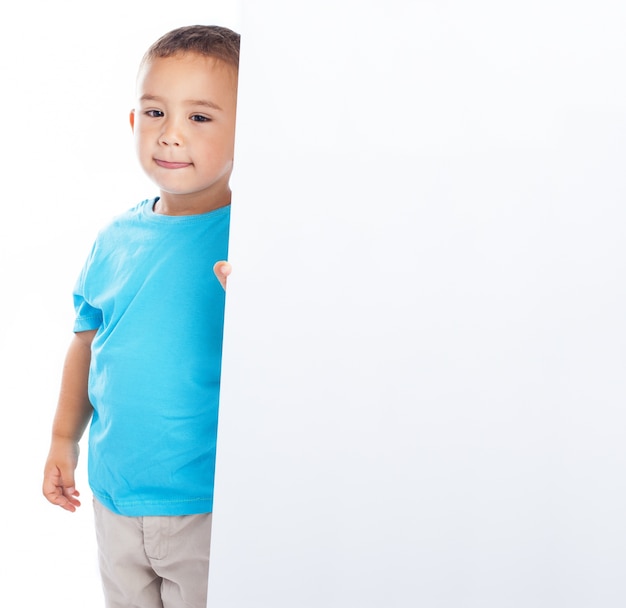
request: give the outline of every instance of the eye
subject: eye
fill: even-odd
[[[147,116],[155,118],[163,117],[164,115],[163,111],[157,110],[148,110],[144,112]]]
[[[190,117],[191,120],[195,122],[210,122],[212,119],[206,116],[202,115],[195,114]]]

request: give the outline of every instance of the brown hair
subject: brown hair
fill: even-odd
[[[194,53],[221,60],[238,70],[239,60],[240,35],[229,29],[221,26],[194,25],[177,28],[167,33],[154,42],[146,52],[141,62],[141,66],[152,59],[170,57],[177,54]]]

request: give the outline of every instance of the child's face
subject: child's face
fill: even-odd
[[[237,84],[237,71],[222,61],[192,53],[155,59],[143,66],[138,78],[137,107],[131,114],[131,125],[134,131],[139,161],[147,175],[161,189],[161,196],[170,202],[187,203],[192,207],[214,208],[230,203],[229,180],[233,165]]]

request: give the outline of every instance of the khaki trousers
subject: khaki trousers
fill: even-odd
[[[126,517],[113,513],[94,499],[95,524],[98,547],[100,571],[107,608],[206,608],[212,518],[210,513],[197,515],[175,516]]]

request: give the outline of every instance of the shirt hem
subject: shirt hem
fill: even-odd
[[[213,498],[203,498],[180,500],[156,500],[134,501],[116,501],[106,496],[104,496],[92,490],[94,498],[100,502],[107,509],[119,515],[134,517],[153,516],[172,516],[191,515],[212,512],[213,502]]]

